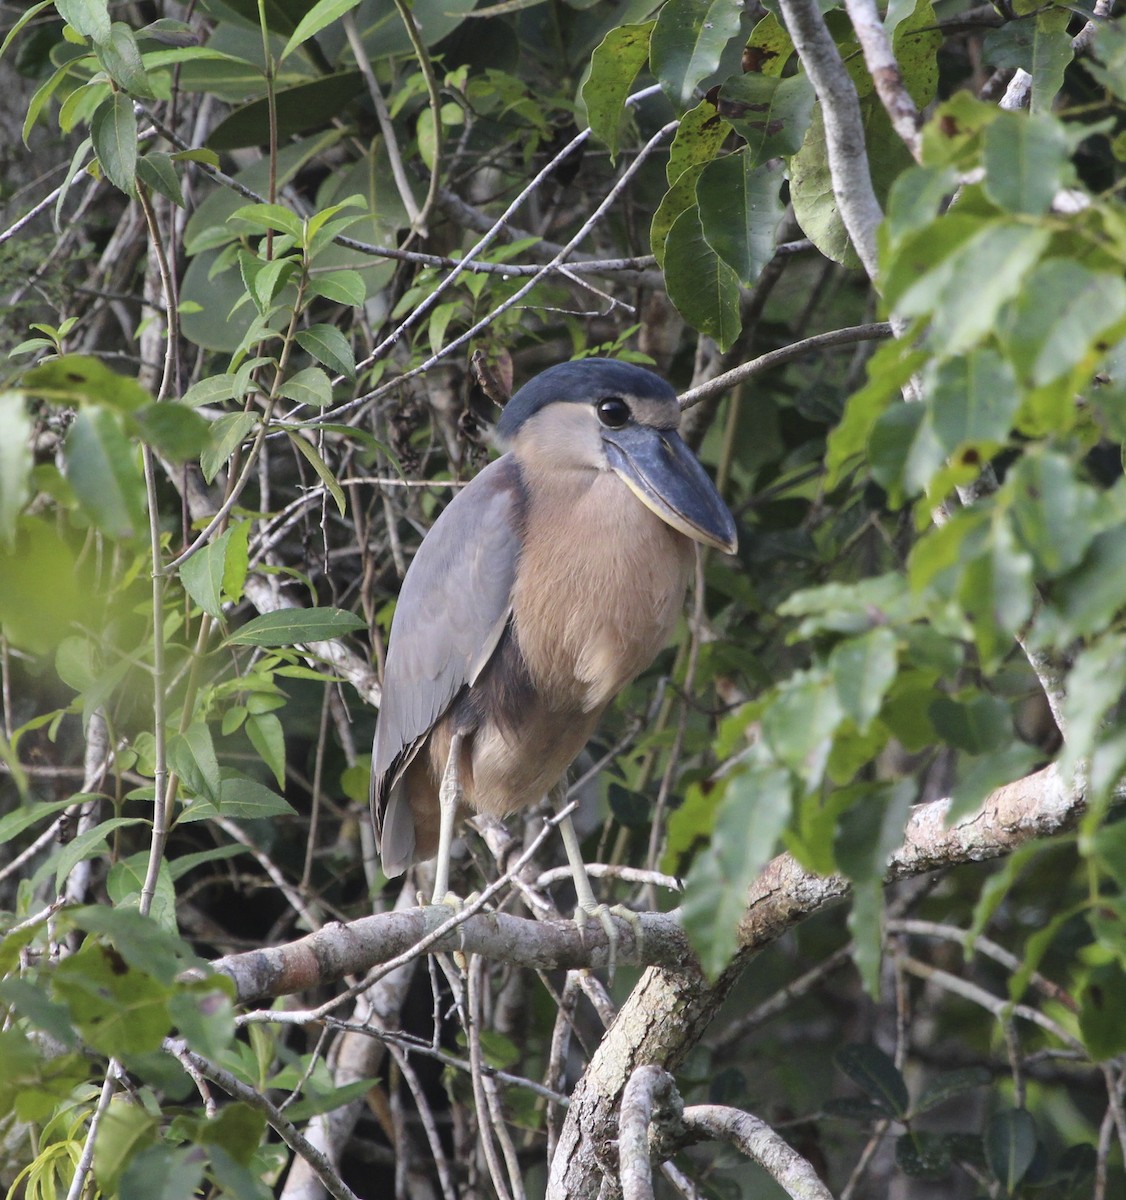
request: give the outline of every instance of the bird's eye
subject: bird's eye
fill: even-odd
[[[603,426],[613,429],[621,428],[627,424],[631,417],[630,408],[624,400],[618,397],[609,397],[600,401],[597,406],[597,413],[600,421]]]

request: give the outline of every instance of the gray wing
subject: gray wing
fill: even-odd
[[[465,685],[473,682],[493,653],[507,623],[520,546],[524,504],[524,489],[519,466],[506,454],[482,470],[448,505],[422,542],[403,581],[389,637],[381,704],[373,746],[370,801],[384,872],[397,875],[412,861],[415,832],[404,787],[395,785],[422,742]]]

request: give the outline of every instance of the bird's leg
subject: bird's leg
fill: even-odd
[[[462,787],[460,779],[460,767],[461,747],[466,734],[455,731],[451,738],[449,751],[439,788],[440,823],[434,887],[432,903],[436,905],[443,904],[449,893],[449,870],[455,817],[462,799]]]
[[[613,981],[620,938],[613,919],[616,914],[632,924],[640,946],[641,928],[637,914],[621,905],[610,907],[597,901],[590,880],[582,855],[576,830],[569,814],[560,819],[559,828],[570,867],[576,892],[575,923],[581,928],[590,917],[596,917],[606,934],[608,942],[608,957],[607,968],[609,980]],[[559,799],[565,799],[565,790],[560,788]]]

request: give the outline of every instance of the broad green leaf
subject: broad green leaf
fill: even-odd
[[[65,470],[67,479],[91,520],[105,533],[117,539],[139,535],[145,524],[145,486],[133,447],[123,431],[118,417],[110,410],[95,407],[81,410],[67,434],[65,445]]]
[[[146,823],[140,818],[113,817],[101,822],[96,826],[80,834],[62,847],[55,861],[55,888],[57,893],[62,893],[67,877],[77,864],[90,858],[98,857],[105,849],[109,836],[115,829],[133,826]]]
[[[912,1129],[895,1140],[895,1161],[900,1170],[910,1177],[936,1182],[940,1181],[948,1175],[954,1163],[947,1134]]]
[[[937,57],[944,41],[943,34],[937,23],[935,12],[930,0],[917,0],[911,12],[895,24],[892,49],[905,87],[917,107],[922,110],[934,100],[938,88],[939,76]],[[885,27],[891,25],[891,12]]]
[[[873,1043],[845,1045],[834,1056],[835,1063],[871,1100],[881,1108],[886,1117],[901,1118],[909,1113],[909,1095],[902,1076],[892,1060]]]
[[[1078,765],[1092,753],[1108,711],[1118,703],[1126,688],[1126,637],[1117,633],[1093,642],[1079,652],[1068,675],[1067,692],[1063,704],[1064,717],[1067,723],[1068,737],[1060,758],[1060,770],[1063,778],[1068,778]]]
[[[0,546],[0,625],[8,639],[16,646],[38,653],[49,653],[72,629],[72,622],[92,616],[88,577],[78,569],[74,551],[60,535],[53,522],[39,518],[22,517],[17,524],[14,548],[6,551]]]
[[[342,488],[315,446],[297,431],[287,431],[291,443],[311,465],[333,498],[341,516],[346,513],[347,502]]]
[[[1072,258],[1050,258],[1038,264],[1001,323],[1000,333],[1015,364],[1036,387],[1048,384],[1088,361],[1092,368],[1100,355],[1098,348],[1126,317],[1126,285],[1118,272],[1094,271]],[[1053,297],[1052,304],[1043,303],[1045,296]]]
[[[258,421],[256,412],[241,412],[222,416],[211,425],[211,444],[200,456],[200,466],[206,481],[210,483],[237,448],[250,433]]]
[[[875,1000],[880,994],[880,980],[883,944],[883,880],[872,876],[853,882],[847,921],[847,927],[853,939],[852,959],[865,991]]]
[[[665,242],[664,265],[668,295],[682,316],[699,331],[713,337],[721,350],[726,350],[735,340],[741,329],[739,285],[736,274],[709,245],[705,237],[698,210],[690,207],[673,222]]]
[[[1116,527],[1104,531],[1093,538],[1080,565],[1057,582],[1054,601],[1061,623],[1060,634],[1067,640],[1097,633],[1118,617],[1126,604],[1126,528]]]
[[[120,1200],[192,1200],[197,1194],[206,1164],[204,1157],[193,1146],[175,1147],[163,1141],[158,1144],[147,1147],[128,1163],[122,1174],[117,1194]]]
[[[704,100],[682,116],[670,148],[666,176],[671,190],[685,174],[712,161],[729,135],[730,127],[726,121],[718,116],[714,105]],[[687,202],[681,207],[687,207]]]
[[[1065,72],[1074,57],[1071,35],[1067,32],[1071,13],[1063,7],[1051,6],[1036,15],[1036,30],[1033,43],[1032,74],[1032,90],[1030,100],[1031,115],[1049,114],[1063,85]]]
[[[114,92],[109,99],[98,107],[91,122],[91,136],[93,147],[106,178],[120,190],[131,196],[135,195],[135,178],[138,130],[132,102],[124,92]]]
[[[243,597],[249,566],[249,540],[251,529],[251,523],[248,519],[233,523],[229,531],[230,537],[226,551],[223,578],[223,590],[227,598],[236,605]]]
[[[99,1053],[120,1058],[127,1062],[134,1056],[158,1050],[171,1025],[167,1002],[169,993],[166,987],[150,976],[123,964],[121,957],[91,938],[77,953],[58,964],[52,978],[52,990],[70,1009],[73,1021],[89,1046]]]
[[[80,34],[91,39],[96,43],[104,42],[110,37],[111,25],[108,10],[108,0],[56,0],[56,9],[65,22]]]
[[[221,776],[210,728],[204,721],[195,721],[182,733],[175,734],[168,740],[168,758],[170,766],[179,776],[186,791],[191,795],[214,803],[218,802],[221,786]]]
[[[1080,994],[1079,1029],[1084,1043],[1095,1061],[1105,1061],[1116,1057],[1126,1051],[1126,1024],[1122,1020],[1123,1007],[1126,1003],[1126,976],[1120,963],[1114,961],[1091,968]]]
[[[237,377],[230,373],[221,373],[203,379],[191,386],[181,398],[180,403],[189,407],[201,407],[206,405],[221,404],[236,396]]]
[[[975,223],[977,231],[929,272],[922,273],[892,304],[896,313],[903,317],[932,315],[930,340],[944,357],[964,353],[987,336],[995,324],[1002,305],[1019,293],[1028,275],[1049,243],[1051,234],[1046,229],[1010,222]]]
[[[22,384],[27,390],[58,404],[81,405],[85,404],[104,405],[122,413],[130,413],[151,403],[153,398],[136,380],[117,374],[95,357],[83,355],[66,355],[30,369],[23,377]]]
[[[1098,530],[1099,497],[1093,488],[1079,480],[1070,461],[1062,455],[1050,450],[1029,450],[1018,460],[1005,482],[1005,493],[1012,497],[1010,510],[1015,532],[1023,547],[1033,555],[1039,577],[1054,578],[1077,566]]]
[[[163,456],[173,462],[180,463],[197,458],[210,439],[210,424],[191,408],[173,401],[166,401],[150,405],[133,415],[133,422],[143,441],[154,448]]]
[[[982,459],[987,458],[994,448],[1006,442],[1021,399],[1015,376],[1008,361],[991,349],[979,349],[959,358],[929,365],[922,378],[922,388],[931,423],[942,450],[949,456],[968,444],[983,448]]]
[[[779,686],[776,694],[764,711],[762,721],[763,736],[775,755],[802,779],[807,790],[815,789],[821,781],[834,734],[845,714],[832,679],[826,675],[809,672],[795,674]]]
[[[1070,140],[1062,124],[1049,114],[1038,116],[1012,112],[1001,112],[985,131],[983,160],[986,173],[984,187],[987,195],[1000,207],[1014,213],[1040,216],[1047,212],[1069,169]]]
[[[179,566],[179,573],[181,581],[186,591],[205,612],[218,619],[222,618],[223,583],[228,549],[231,542],[233,531],[228,529]]]
[[[304,644],[336,638],[366,627],[365,621],[355,614],[335,608],[324,607],[312,609],[286,608],[260,615],[252,619],[225,639],[227,644],[241,644],[265,647],[277,647]]]
[[[745,912],[746,890],[774,853],[791,812],[789,773],[762,763],[731,776],[725,787],[710,846],[698,856],[687,876],[683,908],[685,930],[706,971],[714,977],[726,964],[737,947],[738,922]]]
[[[179,207],[184,208],[185,203],[179,179],[170,155],[153,151],[139,157],[136,164],[137,178],[150,190],[167,198]]]
[[[355,375],[355,358],[351,346],[339,329],[332,325],[318,324],[296,334],[295,339],[302,348],[320,363],[350,378]]]
[[[898,645],[896,635],[889,628],[876,628],[860,636],[848,639],[837,645],[830,656],[828,664],[841,706],[862,734],[880,712],[885,695],[897,672]]]
[[[279,139],[287,139],[322,125],[339,116],[364,90],[363,75],[357,70],[342,70],[315,80],[279,90],[276,94],[274,109]],[[207,145],[212,151],[225,152],[268,143],[270,135],[271,107],[265,99],[259,99],[236,109],[216,126],[208,136]]]
[[[24,395],[15,391],[0,391],[0,550],[14,548],[17,518],[30,496],[29,477],[33,463],[30,447],[32,426]]]
[[[1027,775],[1042,761],[1043,753],[1035,747],[1016,741],[1003,746],[994,752],[975,757],[959,757],[956,769],[956,779],[950,795],[950,806],[947,816],[948,822],[953,823],[976,811],[992,792]]]
[[[674,105],[682,109],[690,106],[697,86],[718,68],[721,55],[738,30],[742,8],[738,0],[667,0],[660,10],[650,41],[650,62],[652,70]]]
[[[627,24],[611,29],[593,53],[589,74],[582,87],[581,95],[587,111],[587,118],[592,133],[609,147],[612,162],[616,160],[625,101],[637,75],[648,58],[650,36],[655,22],[650,21],[639,24]]]
[[[703,234],[709,245],[734,272],[742,285],[751,286],[774,254],[777,228],[784,212],[779,197],[780,175],[768,166],[754,168],[749,152],[741,151],[715,160],[705,166],[697,181],[696,191]]]
[[[231,213],[227,220],[228,224],[237,229],[243,228],[263,233],[273,231],[287,233],[301,245],[304,235],[304,224],[301,217],[282,205],[263,203],[252,203],[241,206]]]
[[[54,0],[41,0],[25,8],[24,12],[14,19],[13,23],[7,30],[6,35],[0,45],[0,59],[2,57],[19,34],[38,14],[52,4]]]
[[[825,483],[826,490],[831,491],[840,485],[846,471],[866,448],[873,429],[880,417],[889,406],[898,402],[902,388],[927,359],[924,352],[910,349],[909,339],[893,339],[878,348],[868,363],[868,383],[848,398],[843,418],[830,433],[826,458],[827,477]]]
[[[159,1120],[141,1106],[122,1096],[113,1098],[101,1119],[95,1144],[94,1170],[98,1185],[104,1194],[115,1194],[120,1176],[132,1160],[147,1148],[155,1144],[159,1137]]]
[[[279,57],[279,62],[283,62],[298,47],[357,6],[361,0],[318,0],[300,20]]]
[[[145,70],[133,31],[128,25],[118,21],[112,23],[108,38],[95,43],[95,53],[102,68],[124,91],[139,98],[151,100],[157,98]]]
[[[195,800],[185,808],[179,819],[182,823],[211,819],[219,816],[239,820],[258,820],[293,815],[295,811],[282,797],[262,783],[234,771],[224,770],[219,805],[203,799]]]
[[[23,831],[72,805],[80,804],[87,798],[83,793],[65,799],[49,802],[35,802],[14,809],[0,818],[0,845],[10,843]]]
[[[977,1088],[989,1086],[992,1081],[992,1074],[986,1067],[972,1066],[944,1072],[930,1080],[921,1092],[912,1107],[913,1114],[920,1115],[941,1104],[952,1097]]]
[[[816,97],[813,87],[804,72],[785,78],[750,72],[731,77],[722,84],[720,91],[720,109],[724,118],[746,141],[746,153],[754,167],[776,157],[790,157],[800,149],[811,122]]]
[[[318,408],[330,407],[333,398],[331,382],[327,374],[321,368],[311,367],[300,370],[286,380],[279,390],[279,395],[292,400],[296,403],[308,405]]]
[[[364,304],[366,297],[366,290],[363,279],[358,271],[342,269],[314,275],[308,289],[310,293],[321,296],[333,302],[359,308]]]
[[[275,713],[251,714],[246,721],[244,727],[253,746],[274,776],[279,788],[285,788],[285,737],[282,725]]]
[[[990,1169],[1008,1195],[1012,1195],[1031,1166],[1037,1147],[1037,1134],[1032,1116],[1025,1109],[1008,1109],[997,1113],[987,1125],[983,1140],[986,1158]]]

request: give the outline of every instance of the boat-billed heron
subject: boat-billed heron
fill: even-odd
[[[558,784],[591,735],[612,698],[647,666],[670,637],[683,604],[696,542],[733,552],[737,546],[734,520],[711,481],[677,432],[680,412],[673,387],[653,372],[623,362],[591,358],[551,367],[521,388],[503,410],[496,433],[508,451],[481,471],[451,502],[426,535],[403,581],[391,628],[372,762],[371,805],[383,870],[388,877],[437,854],[434,903],[447,896],[449,856],[455,818],[469,809],[500,817],[536,803]],[[561,826],[578,894],[579,915],[596,907],[573,829],[566,821]]]

